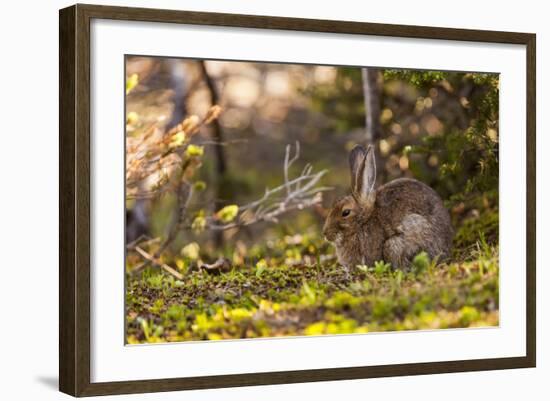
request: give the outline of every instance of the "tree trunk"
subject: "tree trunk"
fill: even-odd
[[[147,211],[146,202],[144,199],[137,199],[132,209],[126,209],[126,243],[130,243],[134,241],[143,236],[146,236],[150,234],[149,223],[149,219]]]
[[[177,59],[169,59],[167,63],[170,85],[174,92],[174,108],[171,119],[167,125],[166,128],[170,129],[180,123],[187,114],[186,106],[187,86],[187,78],[185,74],[185,69],[182,61]]]
[[[366,67],[362,69],[362,75],[365,110],[365,127],[366,131],[365,136],[366,145],[374,145],[377,139],[381,136],[380,117],[380,106],[381,102],[380,89],[378,81],[379,68]]]
[[[223,205],[225,195],[224,184],[227,167],[223,144],[223,133],[218,119],[215,119],[212,123],[213,127],[214,141],[217,143],[214,145],[216,161],[216,169],[217,175],[216,179],[215,202],[215,210],[219,210]],[[208,73],[205,62],[202,59],[199,63],[202,74],[209,90],[210,100],[211,105],[219,105],[219,95],[214,82]],[[219,247],[223,245],[223,231],[214,231],[214,243]]]

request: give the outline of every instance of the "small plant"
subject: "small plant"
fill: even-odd
[[[377,275],[383,275],[390,271],[392,268],[391,264],[384,262],[386,261],[381,260],[375,262],[373,270],[376,276]]]
[[[255,276],[259,278],[261,277],[263,273],[267,268],[267,264],[265,260],[263,259],[262,259],[256,263],[256,267]]]
[[[427,253],[423,251],[422,251],[413,258],[412,265],[413,271],[416,273],[420,273],[428,269],[430,265],[430,259]]]

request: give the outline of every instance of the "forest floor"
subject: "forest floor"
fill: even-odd
[[[461,251],[460,261],[444,264],[432,263],[424,253],[417,255],[410,271],[395,270],[381,261],[372,266],[358,266],[348,272],[333,260],[325,261],[333,250],[315,236],[295,235],[284,237],[267,245],[246,250],[247,260],[258,260],[252,264],[235,256],[231,267],[225,271],[200,269],[198,249],[193,246],[186,248],[183,253],[167,261],[184,273],[184,279],[179,280],[152,266],[137,274],[131,273],[133,266],[127,266],[127,343],[139,343],[331,334],[360,333],[386,331],[451,328],[481,326],[494,326],[499,324],[499,290],[498,247],[486,243],[483,236],[465,251]]]

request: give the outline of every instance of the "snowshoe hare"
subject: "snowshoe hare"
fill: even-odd
[[[375,261],[382,260],[391,263],[394,268],[408,268],[412,260],[419,252],[424,251],[433,259],[437,257],[440,261],[449,257],[453,236],[453,232],[449,214],[438,194],[430,187],[417,180],[405,178],[397,179],[375,189],[376,169],[374,150],[371,145],[366,149],[361,146],[356,146],[349,155],[351,174],[351,194],[336,200],[326,219],[323,230],[324,237],[334,244],[339,263],[348,268],[358,265],[372,266]]]

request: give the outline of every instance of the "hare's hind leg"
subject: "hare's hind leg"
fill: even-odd
[[[383,253],[385,261],[390,263],[394,268],[407,268],[409,264],[408,258],[407,245],[404,238],[402,234],[398,234],[389,238],[385,241],[384,246]]]
[[[409,268],[412,259],[420,252],[428,246],[431,230],[431,226],[429,222],[425,217],[418,214],[410,214],[405,217],[397,228],[398,234],[387,239],[384,245],[384,259],[392,264],[396,268]]]

